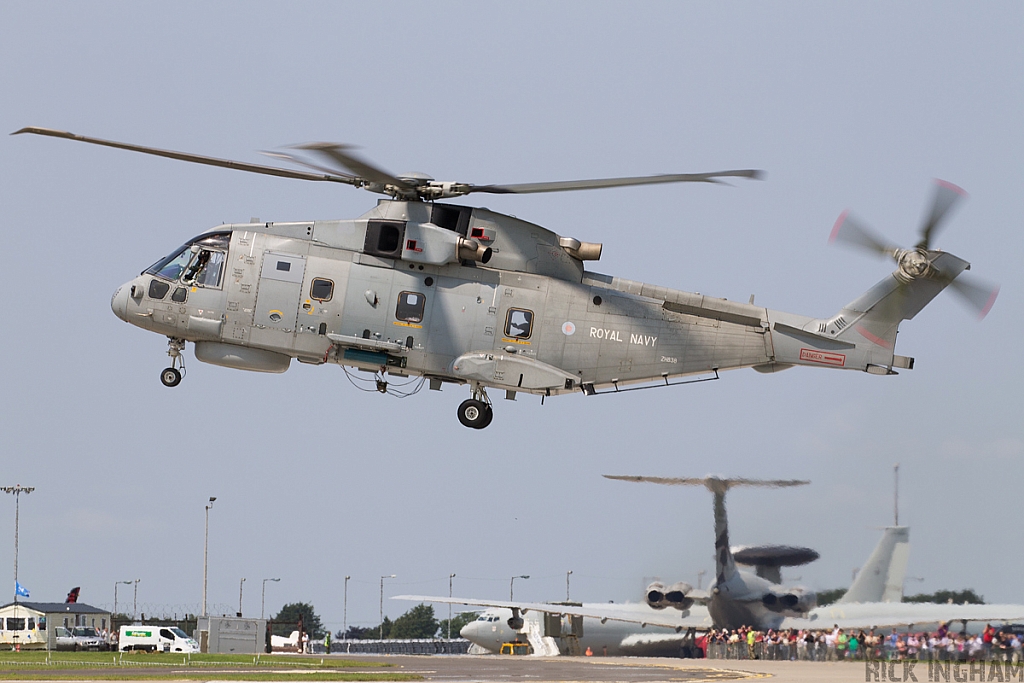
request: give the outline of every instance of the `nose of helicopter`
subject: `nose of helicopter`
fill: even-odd
[[[112,296],[111,307],[115,315],[122,320],[127,322],[127,313],[129,294],[131,283],[125,283],[118,288]]]

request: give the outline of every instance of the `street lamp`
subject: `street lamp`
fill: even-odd
[[[202,605],[202,616],[207,617],[207,590],[208,568],[208,540],[209,518],[209,512],[212,507],[216,497],[210,497],[208,505],[205,506],[206,516],[204,544],[204,561],[203,582]]]
[[[396,578],[396,575],[392,574],[393,575],[387,575],[381,576],[380,581],[380,616],[379,639],[383,641],[383,589],[384,579],[389,578]]]
[[[451,638],[451,630],[452,610],[452,606],[450,600],[448,604],[448,608],[447,637],[449,641]],[[451,601],[452,595],[452,581],[456,574],[452,572],[449,577],[449,598]]]
[[[117,604],[118,600],[117,595],[117,589],[118,585],[125,584],[123,585],[128,585],[132,584],[132,581],[115,581],[114,596],[114,604],[113,615],[116,616],[117,612]]]
[[[141,579],[137,579],[130,583],[134,583],[133,609],[133,622],[138,621],[137,602],[137,587]]]
[[[261,614],[261,619],[265,618],[264,617],[265,599],[265,590],[267,581],[280,582],[281,578],[266,578],[262,580]]]
[[[569,578],[573,573],[572,569],[566,572],[566,601],[569,602],[570,598],[570,580]]]
[[[531,577],[528,575],[521,575],[517,576],[512,576],[510,584],[510,601],[513,601],[513,596],[514,582],[516,578],[524,579],[528,579]]]
[[[19,586],[18,579],[19,534],[20,514],[20,495],[23,493],[28,494],[34,491],[36,487],[23,487],[19,484],[14,486],[0,487],[0,490],[15,496],[16,502],[15,544],[14,561],[15,594],[14,599],[15,607],[14,614],[17,619],[17,605],[19,596],[18,591]],[[14,634],[15,643],[17,646],[18,633],[16,630]]]
[[[242,617],[242,604],[243,588],[246,578],[242,577],[240,581],[239,607],[237,615],[239,618]]]
[[[351,577],[347,574],[344,578],[344,589],[343,612],[343,640],[347,640],[347,584]]]

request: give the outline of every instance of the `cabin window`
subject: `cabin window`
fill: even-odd
[[[175,640],[175,636],[170,630],[166,629],[160,629],[160,636],[167,639],[171,640]]]
[[[187,294],[188,290],[184,287],[178,287],[172,295],[172,302],[183,303],[187,300]]]
[[[166,295],[170,288],[169,284],[160,280],[152,279],[148,291],[148,297],[159,300],[162,299]]]
[[[505,333],[507,337],[518,339],[528,339],[532,333],[532,323],[534,315],[532,311],[524,309],[512,308],[508,311],[505,329]]]
[[[334,282],[330,280],[321,278],[313,278],[310,291],[310,298],[321,302],[328,301],[333,297]]]
[[[396,318],[401,321],[416,323],[422,322],[424,313],[425,303],[425,297],[422,293],[405,291],[400,293],[396,310]]]

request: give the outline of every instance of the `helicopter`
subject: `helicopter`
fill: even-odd
[[[882,376],[913,368],[914,358],[894,354],[898,325],[916,314],[949,285],[983,317],[993,305],[999,288],[963,278],[969,262],[931,246],[932,238],[964,191],[939,180],[917,245],[906,249],[882,238],[844,211],[829,238],[894,259],[897,269],[828,319],[813,318],[743,303],[592,272],[584,264],[601,258],[602,245],[559,235],[537,224],[486,209],[440,201],[472,194],[526,194],[683,182],[720,183],[729,178],[759,179],[763,173],[753,170],[497,185],[439,181],[421,173],[394,175],[355,154],[350,146],[333,143],[298,144],[294,153],[265,153],[309,171],[255,164],[89,137],[29,126],[12,133],[50,136],[185,161],[293,179],[344,184],[386,196],[357,219],[223,224],[196,236],[117,289],[110,304],[120,320],[167,337],[170,365],[159,374],[163,385],[177,387],[185,373],[183,351],[190,341],[197,360],[248,371],[282,373],[296,360],[309,365],[340,365],[353,381],[365,380],[368,390],[402,396],[448,384],[467,385],[471,395],[458,406],[458,420],[468,428],[483,429],[493,421],[493,406],[486,390],[504,391],[510,401],[520,393],[549,397],[581,391],[586,396],[715,380],[723,370],[746,368],[769,374],[797,366],[854,370]],[[348,372],[348,368],[372,375],[372,379]]]

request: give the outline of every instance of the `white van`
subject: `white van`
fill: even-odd
[[[120,627],[118,645],[120,652],[138,650],[156,652],[173,652],[196,653],[200,651],[198,643],[179,628],[170,626],[124,625]]]

